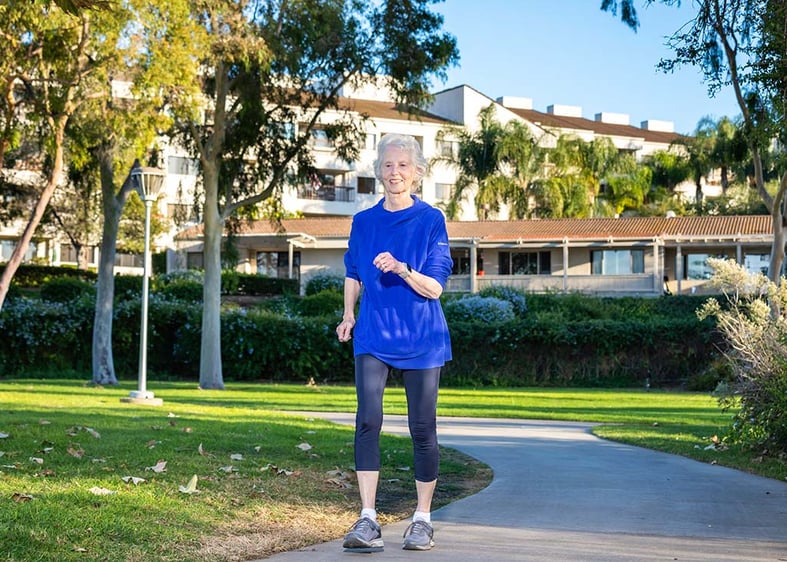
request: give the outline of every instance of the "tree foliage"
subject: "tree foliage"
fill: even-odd
[[[226,221],[243,208],[276,196],[285,186],[309,177],[314,170],[309,143],[314,129],[324,129],[340,159],[351,160],[356,156],[361,124],[340,94],[343,88],[369,83],[387,87],[401,107],[416,108],[427,101],[430,79],[444,76],[444,69],[457,58],[455,39],[441,31],[442,17],[430,11],[428,0],[383,1],[343,0],[289,2],[285,0],[202,0],[190,3],[154,7],[140,16],[140,31],[145,40],[145,69],[168,68],[174,77],[168,87],[140,89],[140,93],[168,108],[174,119],[174,135],[199,161],[203,189],[204,251],[205,280],[200,371],[200,384],[206,388],[222,388],[220,303],[221,241]],[[192,44],[194,51],[171,49],[171,44]]]

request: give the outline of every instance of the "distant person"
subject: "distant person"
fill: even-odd
[[[375,171],[384,188],[384,196],[378,204],[355,215],[344,260],[346,269],[343,318],[336,330],[339,341],[346,342],[354,336],[355,374],[357,405],[354,448],[355,464],[362,510],[359,518],[344,538],[343,549],[355,552],[383,551],[381,528],[377,521],[376,500],[380,466],[379,438],[383,420],[383,393],[391,369],[401,370],[406,393],[410,434],[413,441],[415,481],[417,504],[411,523],[404,534],[403,549],[428,550],[434,546],[431,518],[431,503],[437,480],[439,464],[436,424],[436,406],[441,367],[452,357],[449,332],[439,299],[452,268],[444,214],[411,194],[427,172],[427,162],[417,141],[411,136],[387,134],[379,142]],[[355,306],[360,297],[360,309],[356,323]]]
[[[665,275],[663,278],[663,294],[666,295],[672,295],[672,293],[669,287],[669,276]]]

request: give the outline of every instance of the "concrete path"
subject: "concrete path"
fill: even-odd
[[[599,439],[590,433],[591,424],[580,423],[462,418],[440,418],[438,425],[440,444],[458,449],[492,466],[495,479],[485,490],[432,512],[436,546],[429,552],[401,551],[401,537],[408,520],[384,527],[385,552],[372,554],[343,553],[340,540],[270,557],[275,561],[411,561],[416,559],[430,562],[521,561],[787,561],[787,483],[749,475],[743,472]],[[386,415],[383,431],[407,436],[406,417]],[[307,413],[305,417],[318,417],[352,425],[352,414]]]

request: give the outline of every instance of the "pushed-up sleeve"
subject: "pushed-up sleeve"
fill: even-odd
[[[344,262],[346,271],[345,276],[360,282],[357,264],[357,242],[356,238],[357,234],[357,226],[355,218],[352,223],[352,225],[348,245],[348,249],[345,253],[344,258]]]
[[[428,250],[426,262],[421,272],[422,273],[438,281],[444,288],[448,278],[452,271],[453,262],[450,253],[450,249],[446,225],[443,214],[436,210],[432,214],[432,218],[428,232]]]

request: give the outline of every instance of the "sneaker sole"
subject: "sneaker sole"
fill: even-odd
[[[381,539],[378,541],[373,541],[369,543],[358,541],[350,541],[344,543],[343,548],[345,552],[360,553],[372,553],[384,551],[384,544]]]
[[[429,550],[434,547],[435,544],[433,540],[427,545],[421,545],[409,543],[404,543],[402,548],[405,550],[417,550],[422,551]]]

